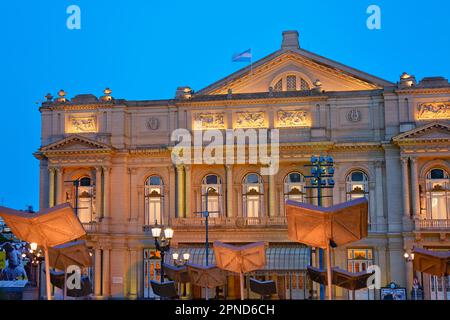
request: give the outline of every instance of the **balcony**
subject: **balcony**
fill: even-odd
[[[96,222],[90,222],[88,223],[82,223],[83,227],[88,234],[90,233],[94,233],[98,232],[98,223]]]
[[[287,219],[283,216],[278,217],[210,217],[208,222],[210,228],[243,228],[250,227],[259,228],[268,227],[283,228],[287,228]],[[177,218],[173,219],[171,224],[175,228],[181,228],[185,227],[194,228],[205,228],[205,219],[200,217],[192,217],[190,218]]]
[[[415,228],[416,230],[429,231],[437,231],[435,232],[442,231],[450,231],[450,221],[449,219],[445,220],[427,219],[418,219],[416,220],[415,221]]]

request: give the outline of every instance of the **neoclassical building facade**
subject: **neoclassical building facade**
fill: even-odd
[[[172,252],[190,252],[192,262],[204,263],[205,222],[199,212],[209,209],[209,240],[240,244],[262,241],[267,243],[267,267],[252,276],[277,280],[278,297],[284,299],[302,299],[317,294],[317,286],[312,286],[304,274],[307,263],[318,264],[317,251],[288,240],[284,204],[287,199],[316,204],[316,193],[307,188],[310,156],[315,155],[333,156],[335,160],[335,187],[325,192],[324,205],[330,205],[365,196],[369,202],[369,237],[352,245],[335,248],[333,256],[335,265],[350,271],[361,271],[372,265],[380,266],[382,286],[394,282],[410,291],[415,276],[423,285],[426,299],[441,299],[443,280],[419,275],[404,257],[414,246],[438,250],[450,250],[450,83],[442,77],[423,78],[420,82],[405,72],[395,84],[301,49],[297,31],[283,32],[282,47],[268,56],[197,92],[188,87],[179,87],[173,99],[136,101],[113,98],[111,90],[106,88],[102,97],[84,94],[68,98],[62,89],[54,99],[50,94],[40,108],[42,118],[41,147],[35,154],[40,163],[40,207],[45,208],[71,201],[88,233],[87,240],[95,253],[92,273],[95,295],[100,298],[152,298],[149,280],[157,277],[160,262],[150,230],[155,223],[173,228]],[[171,138],[175,129],[186,129],[192,133],[214,129],[222,131],[238,129],[279,129],[279,170],[273,175],[261,175],[261,163],[239,162],[220,164],[196,163],[175,165],[171,156],[175,143]],[[231,299],[240,297],[237,277],[229,274],[227,285],[213,293]],[[184,296],[202,297],[201,289],[188,284],[179,288]],[[358,292],[358,298],[378,298],[378,292]],[[337,298],[348,299],[349,292],[335,288]]]

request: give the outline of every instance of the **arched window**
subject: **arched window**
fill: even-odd
[[[433,169],[427,174],[426,181],[426,187],[427,209],[427,218],[431,219],[444,220],[450,219],[450,214],[449,210],[450,206],[450,183],[449,174],[445,170],[439,169]]]
[[[93,198],[94,196],[93,191],[93,187],[91,183],[91,178],[86,176],[78,179],[78,191],[77,208],[77,212],[79,219],[82,223],[88,223],[93,221]]]
[[[210,217],[218,217],[223,213],[222,206],[222,189],[221,178],[217,175],[212,174],[204,177],[202,181],[202,210],[204,211],[208,210]]]
[[[275,92],[288,91],[299,91],[310,90],[310,87],[308,83],[305,79],[300,76],[296,74],[288,74],[282,76],[275,81],[271,83],[273,83],[273,89]]]
[[[368,176],[364,172],[360,171],[352,171],[347,177],[346,181],[347,187],[346,185],[347,195],[347,201],[349,201],[364,197],[368,198],[369,193]]]
[[[252,173],[245,176],[243,182],[243,213],[245,217],[249,218],[258,218],[264,215],[264,206],[263,197],[264,193],[263,182],[261,176],[254,173]],[[256,223],[259,221],[256,219],[253,222],[252,219],[248,219],[248,223],[251,224],[252,222]]]
[[[291,200],[299,202],[305,202],[305,180],[304,176],[300,173],[296,172],[291,172],[285,177],[284,184],[284,188],[285,200]]]
[[[163,215],[163,196],[164,192],[163,187],[163,182],[161,177],[155,175],[148,178],[145,183],[145,222],[144,220],[145,225],[155,225],[156,223],[160,224],[164,224]]]

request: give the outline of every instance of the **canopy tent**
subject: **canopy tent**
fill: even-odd
[[[45,260],[45,266],[46,270],[50,270],[49,255],[49,248],[63,244],[83,237],[86,233],[81,223],[68,202],[36,213],[28,213],[4,207],[0,207],[0,216],[6,223],[17,238],[30,243],[36,243],[44,248]],[[46,279],[47,299],[52,300],[51,291],[50,272],[46,273]]]
[[[163,264],[164,271],[168,278],[176,282],[181,283],[186,283],[190,282],[189,274],[186,266],[176,266],[164,263]]]
[[[288,237],[292,240],[315,247],[318,247],[327,250],[328,290],[329,299],[332,300],[332,288],[331,247],[352,243],[368,236],[368,201],[364,198],[354,200],[326,208],[319,207],[308,204],[288,200],[286,204],[288,228]]]
[[[214,244],[214,252],[218,267],[225,270],[237,273],[240,275],[240,282],[241,300],[244,300],[244,273],[245,273],[261,269],[265,266],[266,262],[265,249],[265,243],[261,242],[240,246],[236,246],[222,243],[217,240]]]
[[[89,250],[84,239],[79,241],[66,243],[49,249],[50,267],[65,271],[64,272],[65,278],[67,274],[67,268],[72,265],[75,265],[81,267],[88,267],[92,265],[92,258],[90,254]],[[67,295],[67,288],[65,284],[63,288],[64,292],[64,300]]]
[[[307,265],[309,264],[310,254],[310,248],[302,245],[286,245],[284,246],[270,246],[265,249],[266,263],[262,269],[256,271],[257,273],[276,272],[279,274],[291,272],[295,272],[306,271]],[[166,264],[172,263],[172,252],[186,253],[190,254],[189,262],[193,264],[203,265],[205,261],[205,247],[201,246],[193,247],[185,247],[170,249],[169,254],[164,255]],[[216,260],[213,247],[210,251],[208,265],[216,265]]]
[[[214,265],[212,266],[204,266],[187,263],[187,265],[190,281],[192,285],[196,285],[207,289],[214,288],[225,285],[226,283],[226,277],[225,272]],[[208,295],[206,298],[208,299]]]
[[[354,293],[356,290],[360,290],[368,287],[368,282],[369,278],[374,274],[372,273],[363,272],[353,273],[336,267],[332,269],[332,284],[352,291],[352,297],[354,301],[355,297]],[[308,275],[312,281],[319,283],[323,285],[327,285],[327,271],[312,267],[308,265]]]
[[[81,289],[66,289],[65,295],[71,297],[83,297],[87,296],[92,293],[92,285],[90,279],[86,276],[81,276]],[[63,271],[56,271],[50,270],[50,274],[51,282],[55,287],[62,289],[66,288],[65,283],[66,285],[67,274]]]
[[[420,272],[425,273],[439,277],[442,277],[450,275],[450,251],[433,251],[421,248],[414,248],[412,252],[414,254],[413,265],[414,269]],[[444,280],[443,291],[444,295],[444,299],[447,300],[447,287]]]

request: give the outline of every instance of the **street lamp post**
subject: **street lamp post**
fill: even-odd
[[[186,265],[190,258],[190,254],[188,252],[184,253],[181,256],[178,252],[174,252],[172,255],[174,265],[180,267]]]
[[[162,230],[158,225],[156,220],[155,226],[151,229],[151,230],[153,238],[154,238],[155,244],[156,249],[161,252],[161,268],[160,266],[161,274],[161,283],[165,282],[164,281],[164,268],[163,266],[165,253],[170,250],[170,242],[173,237],[173,233],[174,233],[173,229],[169,228],[165,228],[163,233]]]
[[[335,185],[334,176],[335,171],[334,164],[334,159],[330,156],[327,157],[323,156],[318,157],[313,155],[311,158],[311,164],[305,165],[305,167],[311,167],[311,172],[310,170],[311,175],[304,177],[310,179],[310,186],[306,186],[305,188],[310,189],[317,189],[317,206],[322,208],[322,198],[326,196],[322,196],[322,189],[333,189]],[[323,249],[319,249],[319,265],[320,269],[323,269]],[[324,286],[320,284],[320,299],[323,300],[324,298]],[[329,292],[331,298],[331,288],[328,288]],[[327,261],[328,267],[330,267],[330,261]],[[310,264],[312,260],[310,256]],[[331,275],[330,271],[328,274]],[[329,257],[331,256],[329,253]]]
[[[205,265],[208,266],[209,264],[209,219],[210,213],[218,213],[218,211],[210,212],[208,208],[208,198],[210,191],[214,193],[215,189],[212,187],[208,187],[204,196],[205,196],[205,211],[197,212],[194,213],[199,214],[205,218]],[[206,288],[206,300],[208,300],[208,294],[209,296],[208,288]]]

